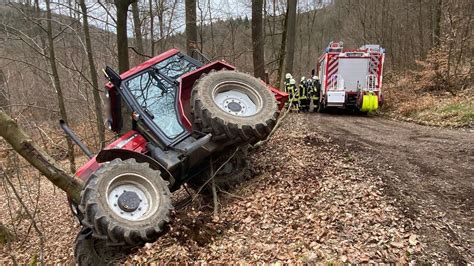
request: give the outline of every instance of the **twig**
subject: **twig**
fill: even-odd
[[[132,46],[127,47],[137,54],[143,57],[152,58],[152,56],[142,53],[136,50],[136,48]]]
[[[199,194],[202,190],[209,182],[210,181],[214,178],[224,166],[226,164],[232,159],[240,148],[241,147],[237,147],[233,154],[221,165],[211,177],[207,180],[206,181],[198,190],[192,200],[193,202],[199,195]]]
[[[223,193],[231,197],[234,197],[238,199],[244,200],[244,198],[231,193],[227,191],[223,190],[219,188],[219,192],[222,193]]]
[[[13,184],[9,178],[7,173],[5,173],[4,177],[5,179],[12,189],[12,190],[18,201],[24,209],[26,213],[32,222],[34,228],[38,235],[40,242],[40,255],[39,253],[40,261],[40,265],[44,265],[43,257],[44,251],[44,237],[36,222],[34,218],[31,214],[29,210],[21,198]]]
[[[214,217],[217,217],[218,215],[218,198],[217,194],[215,178],[212,178],[212,192],[213,196],[214,210]],[[213,163],[212,157],[211,156],[210,163],[210,172],[212,176],[214,176]]]

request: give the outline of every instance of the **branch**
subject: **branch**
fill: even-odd
[[[43,149],[33,142],[31,138],[19,127],[15,121],[4,112],[0,110],[0,136],[4,138],[12,147],[17,152],[37,169],[56,186],[65,191],[72,200],[79,203],[80,197],[80,193],[83,186],[83,181],[66,173],[61,167],[59,163],[46,153]]]
[[[153,58],[153,57],[146,54],[141,53],[138,51],[137,51],[135,47],[129,46],[128,48],[135,52],[137,54],[143,57],[152,58]]]

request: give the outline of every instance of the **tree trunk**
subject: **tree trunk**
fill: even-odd
[[[145,57],[143,56],[144,52],[143,39],[141,30],[141,26],[139,12],[138,1],[132,3],[132,13],[133,19],[134,31],[136,43],[136,49],[139,54],[138,57],[140,61],[141,62],[145,61]]]
[[[80,0],[80,5],[83,16],[83,28],[86,48],[89,66],[91,80],[93,87],[93,96],[97,123],[97,127],[100,144],[100,149],[104,146],[105,142],[105,128],[104,124],[102,103],[101,98],[99,92],[98,79],[97,72],[93,56],[92,49],[90,34],[89,29],[88,18],[87,7],[84,0]]]
[[[192,55],[192,51],[197,48],[197,40],[196,11],[196,0],[185,0],[185,7],[186,15],[185,13],[186,25],[186,43],[187,51],[188,55]]]
[[[150,25],[150,55],[153,56],[155,55],[154,44],[154,22],[153,5],[153,0],[149,0],[149,7]]]
[[[296,38],[295,40],[296,32],[296,16],[297,0],[288,0],[288,6],[287,10],[288,14],[287,13],[288,18],[287,33],[287,40],[286,61],[285,72],[288,73],[292,73],[293,71],[294,52],[295,44]]]
[[[2,70],[0,68],[0,110],[2,110],[7,113],[10,113],[9,100],[9,94],[7,88],[7,83],[6,78]]]
[[[20,128],[18,126],[16,122],[4,112],[0,110],[0,136],[4,138],[12,147],[17,152],[37,169],[56,186],[66,192],[75,202],[79,202],[80,198],[80,193],[82,189],[83,185],[82,181],[70,175],[60,167],[59,163],[47,154],[42,148],[35,144],[27,134]]]
[[[127,15],[129,6],[135,1],[132,0],[114,0],[116,7],[116,17],[117,25],[116,26],[117,40],[118,64],[119,72],[122,73],[126,71],[130,68],[128,50],[127,22]],[[132,129],[131,115],[129,110],[126,104],[122,103],[121,108],[122,117],[123,121],[122,126],[121,133],[124,133]]]
[[[57,69],[55,53],[53,36],[52,19],[50,5],[50,0],[45,0],[47,12],[47,33],[49,56],[49,60],[52,73],[53,77],[53,81],[54,87],[56,91],[58,99],[58,103],[60,111],[61,119],[68,123],[68,118],[64,100],[62,89],[60,81],[58,69]],[[70,162],[70,169],[71,173],[74,173],[76,168],[75,164],[74,151],[74,147],[73,143],[69,137],[65,136],[67,144],[68,153],[68,157]]]
[[[437,46],[440,44],[441,28],[442,5],[442,0],[435,0],[435,5],[434,20],[433,39],[433,46]]]
[[[265,67],[264,60],[265,62],[264,49],[264,38],[262,18],[263,4],[263,0],[253,0],[252,3],[252,34],[253,54],[253,58],[254,76],[260,78],[264,81],[265,75]]]
[[[284,92],[284,88],[281,88],[281,86],[283,83],[283,71],[286,54],[286,41],[287,37],[288,19],[288,5],[287,8],[285,15],[283,29],[281,43],[279,54],[278,69],[278,87],[282,89]]]
[[[126,71],[130,68],[128,52],[128,48],[127,25],[127,16],[129,5],[133,2],[129,0],[115,0],[116,9],[116,19],[117,23],[116,27],[117,39],[117,48],[118,56],[119,72],[122,73]]]

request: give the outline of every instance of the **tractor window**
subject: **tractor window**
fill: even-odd
[[[153,117],[153,121],[167,137],[172,139],[181,134],[184,130],[179,121],[178,118],[175,106],[176,87],[160,77],[153,71],[149,71],[126,81],[125,84],[139,104],[147,114]]]
[[[177,79],[182,75],[188,72],[195,70],[197,66],[188,60],[181,54],[177,54],[162,61],[154,66],[160,71],[160,73],[173,79]]]

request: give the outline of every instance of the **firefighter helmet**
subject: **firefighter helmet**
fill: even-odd
[[[301,82],[305,81],[305,77],[303,76],[302,75],[300,82]]]
[[[295,79],[291,78],[290,79],[290,85],[295,85],[296,83]]]
[[[289,73],[286,73],[285,78],[286,79],[291,79],[292,77],[293,76]]]
[[[317,76],[313,76],[313,80],[319,80],[319,77]]]

